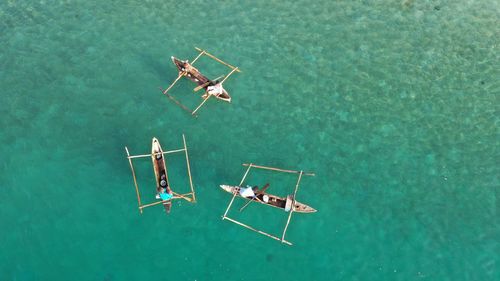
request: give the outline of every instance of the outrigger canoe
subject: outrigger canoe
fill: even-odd
[[[154,170],[157,187],[157,193],[156,198],[162,200],[164,206],[167,213],[169,213],[172,205],[171,198],[173,197],[173,193],[170,188],[163,151],[159,142],[157,138],[153,138],[152,143],[152,147],[151,154]]]
[[[293,211],[300,213],[312,213],[317,211],[317,210],[309,206],[302,203],[298,202],[293,199],[293,195],[289,195],[285,198],[270,194],[256,192],[255,197],[259,200],[253,200],[256,202],[262,203],[262,204],[282,209],[288,212],[292,207],[293,203]],[[225,191],[246,199],[252,200],[252,197],[245,197],[241,195],[240,190],[244,188],[248,188],[250,187],[245,187],[225,185],[219,185]]]
[[[214,81],[209,79],[205,76],[201,74],[199,70],[193,66],[187,61],[183,61],[176,58],[172,56],[171,59],[178,69],[179,73],[188,78],[199,86],[206,90],[203,96],[204,99],[210,95],[214,95],[218,99],[228,102],[231,102],[231,97],[218,81]]]

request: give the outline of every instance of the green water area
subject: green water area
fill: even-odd
[[[270,1],[162,1],[0,0],[0,280],[305,280],[440,280],[500,280],[499,158],[500,30],[500,3],[492,0]],[[233,195],[221,189],[220,185],[238,185],[247,170],[246,163],[315,173],[301,178],[296,200],[318,210],[314,213],[293,212],[285,237],[293,247],[221,219]],[[132,155],[151,153],[151,140],[157,137],[164,151],[182,149],[185,135],[197,204],[175,198],[168,216],[161,204],[140,211],[125,145]],[[198,54],[195,45],[240,69],[224,82],[224,88],[231,96],[231,103],[210,97],[193,117],[162,93],[179,75],[171,57],[192,61]],[[236,197],[226,216],[281,238],[290,213],[253,202],[240,212],[246,201]],[[285,198],[294,192],[299,175],[251,168],[243,185],[263,187],[269,183],[266,193]],[[150,156],[133,160],[142,203],[158,202],[156,184]],[[166,154],[170,187],[178,194],[191,192],[185,152]],[[182,77],[168,92],[192,110],[203,101],[204,90],[193,92],[196,84]],[[194,66],[211,80],[232,70],[205,55]]]

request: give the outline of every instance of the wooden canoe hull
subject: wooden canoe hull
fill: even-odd
[[[158,139],[154,138],[152,140],[152,148],[151,152],[152,162],[154,170],[156,183],[157,185],[156,189],[158,195],[161,193],[163,188],[165,188],[167,193],[172,195],[172,189],[171,191],[168,178],[167,169],[162,149]],[[169,201],[165,201],[164,206],[167,212],[170,212],[171,202]],[[166,182],[166,186],[161,186],[162,177]]]
[[[171,58],[173,62],[177,68],[180,73],[199,86],[203,85],[206,92],[203,97],[204,98],[208,97],[208,87],[216,85],[216,81],[211,80],[207,78],[207,77],[200,73],[200,71],[193,66],[187,61],[183,61],[176,58],[172,56]],[[219,99],[227,102],[231,102],[231,98],[227,91],[222,88],[222,92],[218,95],[213,95]]]
[[[255,202],[285,210],[287,198],[280,197],[272,194],[263,193],[261,194],[257,194],[257,198],[260,200],[255,200]],[[293,210],[294,212],[303,213],[312,213],[318,211],[313,208],[297,201],[294,201]],[[239,192],[241,187],[237,186],[221,185],[219,186],[225,191],[233,194],[237,194],[237,196],[247,199],[252,199],[241,196]],[[268,196],[268,201],[264,203],[264,196]]]

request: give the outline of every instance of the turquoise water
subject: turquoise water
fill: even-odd
[[[497,1],[426,1],[396,0],[392,1],[259,1],[244,4],[233,1],[110,1],[97,4],[86,1],[0,1],[0,128],[0,228],[0,280],[272,280],[500,280],[499,166],[499,5]],[[286,237],[295,244],[289,247],[220,219],[231,196],[219,190],[219,183],[238,184],[245,170],[243,162],[314,171],[317,176],[304,178],[297,199],[320,210],[312,215],[295,214]],[[166,150],[182,147],[182,132],[187,138],[198,203],[176,202],[169,217],[160,206],[149,208],[140,216],[124,146],[128,146],[132,154],[148,153],[152,137],[157,136]],[[232,104],[210,100],[194,119],[162,95],[157,87],[167,87],[177,74],[169,56],[192,60],[197,54],[193,47],[202,47],[244,70],[230,78],[225,86],[234,99]],[[231,216],[278,235],[286,222],[286,213],[254,204],[241,213],[236,210],[244,203],[237,200]],[[283,196],[292,192],[297,177],[252,170],[248,184],[271,184],[269,191]],[[136,166],[144,202],[154,200],[153,174],[149,160],[137,160]],[[180,191],[188,191],[184,159],[179,155],[168,158],[172,183]],[[192,108],[202,100],[192,94],[193,82],[181,81],[171,92]],[[203,57],[197,66],[214,77],[228,70]]]

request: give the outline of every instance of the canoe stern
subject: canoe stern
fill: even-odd
[[[295,201],[295,202],[293,210],[294,212],[303,213],[312,213],[317,212],[317,210],[309,206],[299,202]]]

